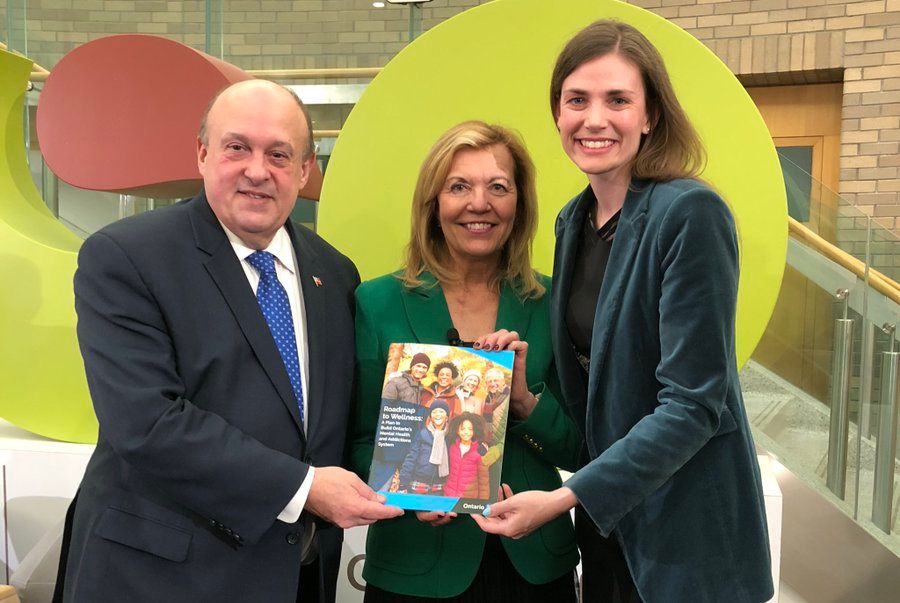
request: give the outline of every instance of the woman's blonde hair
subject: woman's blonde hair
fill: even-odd
[[[455,126],[442,135],[430,150],[421,167],[413,196],[410,240],[407,246],[405,267],[400,277],[407,289],[422,286],[421,274],[426,271],[431,272],[439,282],[453,283],[459,278],[453,271],[447,246],[438,218],[438,195],[443,188],[457,152],[463,149],[484,149],[500,144],[510,152],[514,165],[514,184],[517,195],[516,213],[510,234],[502,249],[497,273],[490,285],[498,292],[502,282],[507,281],[521,299],[540,298],[546,291],[531,266],[531,248],[538,222],[534,165],[520,137],[507,128],[478,121],[467,121]]]
[[[632,167],[632,174],[637,178],[664,181],[680,178],[696,178],[706,165],[706,153],[697,133],[676,97],[663,60],[658,51],[646,37],[633,26],[615,20],[599,20],[585,27],[568,42],[558,57],[551,79],[550,92],[550,103],[554,119],[558,119],[563,81],[582,64],[609,54],[616,54],[632,63],[640,72],[645,90],[646,108],[650,124],[650,132],[644,136]]]

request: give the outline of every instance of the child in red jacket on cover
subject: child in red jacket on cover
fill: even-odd
[[[444,495],[457,498],[486,500],[490,498],[489,472],[482,459],[488,449],[484,440],[487,429],[485,420],[479,415],[469,412],[465,412],[453,418],[449,425],[448,442],[449,472],[444,487]]]

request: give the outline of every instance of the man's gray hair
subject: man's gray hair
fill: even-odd
[[[494,374],[500,377],[505,380],[505,376],[503,372],[499,369],[495,367],[491,367],[493,368],[488,369],[485,374],[485,379],[487,379],[489,375]]]

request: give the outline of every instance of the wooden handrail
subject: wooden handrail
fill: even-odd
[[[33,62],[33,67],[32,76],[39,74],[44,75],[44,80],[49,73],[45,68],[38,64]],[[8,46],[2,42],[0,42],[0,49],[9,51]],[[31,77],[32,81],[39,81],[34,79],[34,77]]]
[[[313,137],[317,139],[324,138],[337,138],[341,130],[313,130]]]
[[[264,79],[282,79],[295,80],[299,79],[350,78],[373,78],[383,69],[379,67],[373,68],[345,68],[311,69],[280,69],[258,70],[245,70],[250,75]],[[29,79],[33,82],[44,82],[49,75],[48,71],[36,63]]]
[[[829,242],[794,219],[789,217],[789,231],[793,236],[829,259],[855,274],[861,280],[865,278],[866,264]],[[877,291],[895,303],[900,304],[900,284],[873,268],[869,267],[868,272],[869,284]]]
[[[382,67],[375,67],[371,68],[330,68],[308,69],[276,69],[254,70],[246,70],[247,73],[255,77],[266,79],[313,79],[336,78],[373,78],[381,72]]]

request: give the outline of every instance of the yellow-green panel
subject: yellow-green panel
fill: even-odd
[[[497,0],[466,11],[433,28],[399,53],[370,85],[350,115],[335,146],[325,178],[319,215],[319,231],[355,261],[365,279],[396,269],[409,234],[409,209],[419,165],[428,149],[443,131],[465,119],[481,119],[510,126],[521,132],[538,168],[540,227],[534,249],[537,268],[549,274],[552,266],[554,219],[561,206],[586,185],[586,178],[563,154],[549,107],[548,86],[554,59],[569,38],[582,27],[599,18],[615,18],[636,25],[663,54],[677,92],[705,142],[711,158],[703,177],[715,185],[731,205],[738,225],[742,253],[737,342],[740,365],[748,359],[765,329],[780,287],[787,245],[786,200],[778,160],[767,130],[752,101],[727,67],[693,36],[651,12],[612,0],[567,0],[563,4],[541,0]]]
[[[51,438],[69,441],[91,442],[96,441],[97,425],[90,403],[75,335],[72,282],[80,240],[55,219],[47,210],[32,182],[26,161],[23,142],[23,102],[32,62],[0,49],[0,130],[4,152],[0,158],[0,283],[4,284],[0,298],[0,416],[21,428]]]

